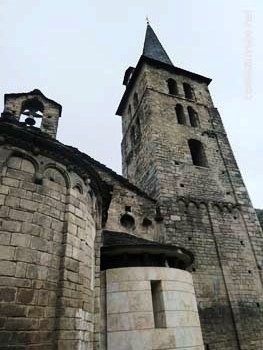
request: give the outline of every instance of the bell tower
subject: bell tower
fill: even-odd
[[[5,94],[5,100],[3,117],[10,117],[27,126],[36,128],[37,127],[46,134],[55,139],[57,132],[59,119],[61,116],[62,106],[56,102],[47,98],[40,90],[34,89],[33,91],[24,93],[17,93]]]
[[[260,227],[226,134],[219,112],[214,106],[208,87],[211,82],[209,78],[174,66],[150,25],[148,23],[143,51],[136,68],[130,67],[126,70],[123,82],[126,88],[117,111],[122,118],[122,157],[123,173],[125,177],[158,201],[160,208],[160,217],[163,221],[165,229],[158,239],[163,242],[183,245],[195,254],[195,262],[192,270],[198,301],[198,307],[206,349],[216,350],[257,349],[263,348],[262,283],[263,241]]]
[[[173,186],[173,191],[179,195],[189,191],[199,193],[204,191],[200,187],[200,177],[208,175],[208,161],[212,167],[213,162],[217,163],[218,155],[215,149],[210,146],[212,135],[207,133],[213,128],[212,122],[211,109],[213,105],[208,89],[211,79],[187,71],[174,66],[152,29],[148,24],[143,52],[136,68],[128,68],[125,75],[124,82],[126,89],[116,114],[122,115],[123,135],[122,147],[123,163],[123,173],[127,178],[141,187],[156,198],[167,196],[166,190],[168,177]],[[207,188],[207,192],[202,194],[208,197],[210,193],[214,197],[214,183],[221,180],[220,174],[213,173],[212,184],[211,188]],[[195,171],[195,178],[189,174]],[[165,167],[165,178],[163,168]]]

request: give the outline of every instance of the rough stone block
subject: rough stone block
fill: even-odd
[[[7,218],[9,216],[9,212],[10,210],[8,206],[0,206],[0,218]]]
[[[48,305],[49,293],[49,291],[45,290],[39,290],[38,297],[38,305]]]
[[[0,314],[1,316],[12,317],[26,317],[27,315],[27,311],[26,307],[18,305],[12,304],[0,304]]]
[[[0,231],[0,241],[2,245],[9,245],[10,243],[11,237],[11,233],[3,232]]]
[[[36,299],[38,292],[32,289],[19,289],[18,291],[17,298],[17,302],[23,304],[35,304],[36,300]]]
[[[31,242],[31,248],[39,251],[45,251],[43,252],[47,251],[47,242],[41,238],[37,237],[32,237]]]
[[[4,345],[8,346],[10,343],[11,338],[12,334],[9,332],[5,330],[4,331],[0,330],[0,342],[1,346],[6,346]]]
[[[37,210],[37,205],[33,201],[25,199],[21,199],[19,203],[19,207],[23,209],[24,210],[31,212],[33,212]]]
[[[0,205],[4,205],[6,196],[2,194],[0,194]]]
[[[39,252],[33,250],[29,248],[17,247],[16,250],[16,259],[19,261],[31,263],[38,263],[39,261]]]
[[[15,300],[16,290],[15,288],[5,287],[1,287],[0,290],[0,302],[13,302]]]
[[[13,260],[15,251],[15,248],[13,247],[4,246],[0,245],[0,260]]]
[[[22,330],[33,330],[38,329],[39,321],[35,319],[23,318],[11,318],[7,319],[5,326],[7,330],[17,330],[15,331]]]
[[[28,317],[31,318],[43,318],[45,315],[45,308],[41,307],[33,306],[28,308]]]
[[[31,222],[33,218],[33,214],[28,212],[23,211],[14,209],[10,209],[10,211],[9,215],[11,219],[20,221]]]
[[[7,220],[3,220],[2,223],[2,229],[3,231],[14,232],[21,232],[21,223],[19,222]]]
[[[26,276],[26,272],[27,264],[22,262],[17,262],[16,267],[16,272],[15,276],[17,277],[24,278]]]
[[[22,224],[22,233],[34,235],[32,236],[38,236],[40,235],[41,227],[38,225],[32,223],[24,222]]]
[[[14,262],[6,261],[2,260],[4,261],[0,261],[0,275],[5,276],[14,276],[15,274],[16,267],[16,263]]]
[[[6,177],[5,176],[2,180],[2,183],[7,186],[10,187],[14,187],[18,188],[20,183],[20,181],[18,180]]]
[[[35,173],[35,168],[33,164],[31,164],[33,163],[25,159],[22,159],[21,168],[21,170],[28,173],[33,174]]]
[[[28,264],[27,267],[26,277],[30,279],[38,279],[38,265]]]
[[[29,247],[31,241],[31,237],[29,235],[25,234],[13,233],[12,236],[11,241],[11,245],[17,246],[20,247]]]

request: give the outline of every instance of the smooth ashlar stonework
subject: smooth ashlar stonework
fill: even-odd
[[[106,271],[106,301],[107,323],[107,350],[132,350],[177,349],[200,350],[204,349],[203,344],[192,278],[189,272],[171,268],[157,267],[132,267],[126,268],[111,269]],[[153,299],[151,287],[151,281],[159,281],[161,287],[158,293],[161,293],[163,301],[159,306],[158,311],[163,319],[164,328],[157,328],[154,319],[154,312]]]

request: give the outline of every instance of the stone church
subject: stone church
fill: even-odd
[[[129,67],[125,73],[123,83],[126,87],[117,110],[122,122],[122,176],[73,147],[62,144],[55,138],[63,107],[37,90],[26,93],[5,94],[4,107],[0,123],[0,349],[13,350],[207,350],[263,350],[262,281],[263,242],[261,229],[232,151],[218,110],[214,106],[209,90],[211,79],[174,66],[152,29],[148,23],[143,51],[136,67]]]

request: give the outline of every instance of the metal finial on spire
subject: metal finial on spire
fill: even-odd
[[[150,25],[150,21],[148,16],[146,16],[146,21],[147,25]]]

